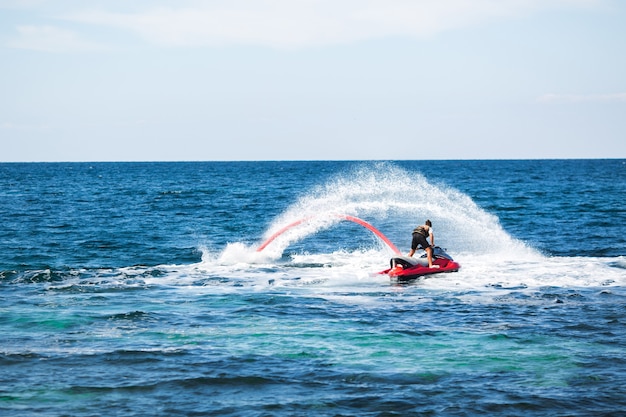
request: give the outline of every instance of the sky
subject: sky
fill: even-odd
[[[626,1],[620,0],[55,0],[0,0],[0,162],[63,161],[244,161],[267,160],[400,160],[626,158]]]

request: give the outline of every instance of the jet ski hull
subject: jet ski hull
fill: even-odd
[[[390,268],[380,272],[380,274],[387,274],[392,280],[401,282],[413,280],[427,275],[452,272],[457,272],[460,268],[460,264],[452,259],[442,248],[435,247],[433,251],[433,264],[434,268],[429,268],[426,254],[419,258],[415,258],[406,256],[397,256],[390,259]]]

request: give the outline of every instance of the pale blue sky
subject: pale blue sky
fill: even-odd
[[[0,0],[0,161],[93,161],[451,159],[626,158],[626,1],[614,0],[153,0]]]

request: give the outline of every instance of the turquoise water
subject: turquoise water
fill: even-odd
[[[0,236],[5,244],[0,256],[0,367],[0,414],[10,416],[181,415],[283,416],[304,415],[447,415],[556,416],[619,415],[626,411],[626,290],[626,160],[544,160],[523,161],[272,162],[0,164]],[[433,220],[436,242],[462,264],[460,272],[436,275],[401,286],[376,273],[387,268],[392,251],[368,230],[337,215],[354,216],[367,221],[407,253],[412,229],[427,218]],[[287,225],[309,219],[287,230],[260,253],[259,245]]]

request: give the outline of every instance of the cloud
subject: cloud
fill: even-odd
[[[2,122],[0,125],[0,129],[4,130],[25,131],[42,131],[49,130],[51,126],[45,125],[31,125],[17,124],[10,122]]]
[[[105,48],[98,44],[81,39],[80,35],[72,31],[66,29],[53,26],[17,26],[17,36],[7,41],[5,45],[11,48],[26,49],[38,51],[57,53],[62,52],[81,52],[91,50],[101,50]]]
[[[231,0],[206,3],[192,2],[178,8],[161,6],[140,12],[114,12],[98,10],[69,14],[64,18],[77,22],[111,26],[133,31],[148,41],[159,45],[174,46],[208,46],[238,44],[249,44],[283,48],[292,48],[346,43],[384,37],[400,36],[419,38],[431,36],[441,32],[470,26],[494,19],[513,18],[555,8],[590,7],[602,4],[603,0],[363,0]]]
[[[583,103],[594,102],[598,103],[615,102],[626,102],[626,93],[612,93],[610,94],[545,94],[538,98],[538,101],[544,103]]]

